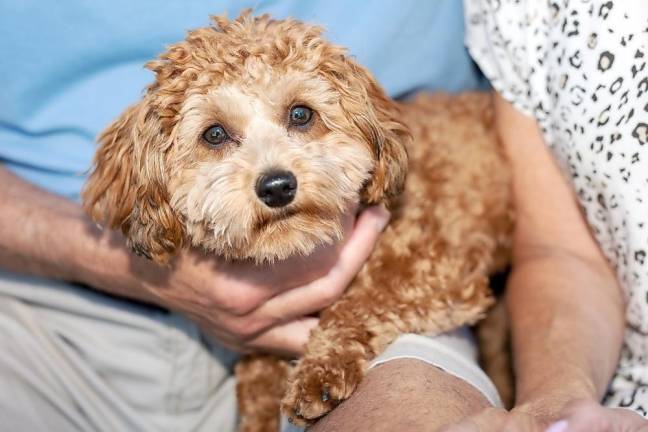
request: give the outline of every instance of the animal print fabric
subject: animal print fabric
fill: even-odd
[[[627,407],[647,417],[648,406],[648,57],[648,0],[465,0],[467,36],[466,43],[472,55],[497,91],[518,109],[537,120],[547,143],[566,176],[570,178],[596,239],[615,270],[626,294],[627,304],[625,340],[619,367],[606,398],[607,405]]]

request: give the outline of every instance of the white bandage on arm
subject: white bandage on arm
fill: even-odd
[[[432,337],[413,334],[405,334],[398,337],[384,352],[371,362],[369,368],[397,359],[415,359],[425,362],[438,368],[469,383],[482,393],[493,406],[499,407],[503,406],[497,390],[492,382],[479,366],[477,360],[477,350],[470,329],[465,326],[452,332],[447,333]]]

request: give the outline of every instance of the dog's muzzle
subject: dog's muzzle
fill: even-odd
[[[274,171],[261,175],[257,181],[255,190],[258,197],[264,204],[272,208],[283,207],[287,205],[293,201],[297,191],[297,180],[291,172],[287,171]]]

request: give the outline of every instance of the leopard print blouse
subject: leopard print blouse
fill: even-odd
[[[472,55],[497,91],[520,111],[535,118],[541,127],[545,140],[565,174],[570,178],[595,237],[615,270],[625,291],[627,301],[626,330],[621,361],[606,398],[607,405],[626,407],[648,417],[648,82],[648,0],[464,0],[466,12],[466,43]]]

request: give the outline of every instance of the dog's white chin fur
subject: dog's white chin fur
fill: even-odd
[[[229,260],[251,260],[259,264],[281,261],[294,256],[308,256],[318,247],[340,241],[344,237],[340,217],[329,219],[321,219],[316,220],[298,212],[287,217],[268,221],[263,227],[249,228],[250,235],[236,238],[228,235],[228,230],[217,232],[203,221],[187,222],[187,230],[193,246],[201,248]]]

